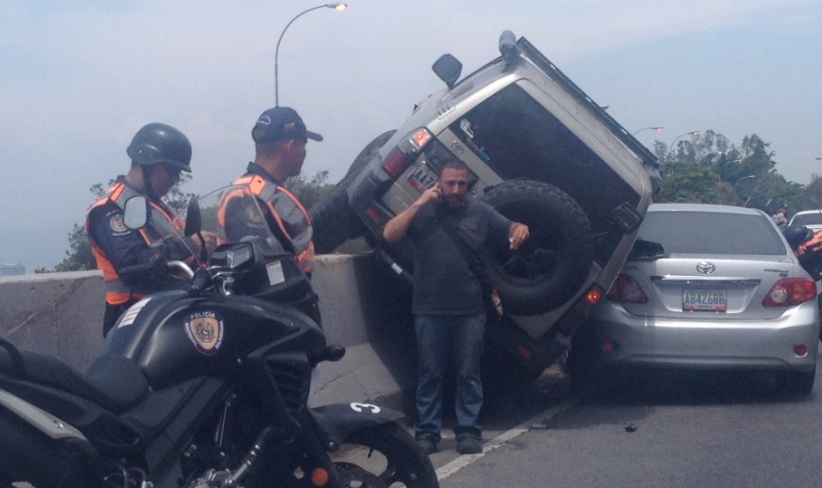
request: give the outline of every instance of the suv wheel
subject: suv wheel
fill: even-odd
[[[366,229],[351,208],[348,201],[346,190],[376,153],[388,140],[394,134],[395,130],[389,130],[377,137],[363,149],[355,159],[345,176],[333,189],[328,195],[313,205],[310,210],[313,229],[313,240],[316,252],[320,254],[330,253],[348,239],[352,239],[364,234]]]
[[[589,222],[584,212],[570,196],[552,185],[529,180],[513,180],[494,186],[482,199],[510,220],[520,222],[530,228],[530,237],[519,250],[498,255],[487,256],[488,262],[487,270],[491,283],[498,293],[506,313],[517,315],[535,315],[550,311],[564,304],[576,294],[589,275],[593,259],[593,248]]]

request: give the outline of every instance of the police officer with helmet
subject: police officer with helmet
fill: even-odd
[[[106,288],[103,336],[107,334],[118,318],[129,306],[150,293],[173,288],[173,283],[165,273],[119,273],[126,267],[155,264],[154,269],[165,268],[165,260],[186,259],[191,257],[191,252],[178,240],[164,239],[174,233],[175,212],[161,200],[180,180],[182,171],[189,172],[192,150],[188,138],[176,128],[160,123],[149,123],[136,133],[126,151],[132,162],[128,174],[118,176],[103,198],[91,206],[87,214],[86,229],[98,267],[102,271]],[[146,227],[137,230],[128,229],[124,224],[123,212],[126,201],[139,194],[147,198],[149,209]],[[181,218],[176,224],[181,225]]]
[[[817,289],[819,290],[822,277],[822,230],[818,230],[814,231],[802,225],[795,224],[786,226],[782,231],[786,239],[793,250],[803,268],[811,275],[811,278],[817,282]],[[822,301],[817,297],[820,314],[820,318],[822,318]],[[822,340],[822,328],[820,328],[820,340]]]

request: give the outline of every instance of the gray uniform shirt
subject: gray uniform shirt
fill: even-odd
[[[441,227],[449,220],[468,245],[480,256],[484,247],[491,246],[498,249],[507,249],[509,232],[512,223],[487,204],[469,199],[460,209],[449,209],[445,202],[439,201],[425,206],[416,214],[409,227],[407,233],[413,244],[414,254],[414,293],[412,310],[413,314],[448,315],[463,315],[483,312],[485,308],[482,299],[482,290],[480,282],[471,269],[450,234]]]

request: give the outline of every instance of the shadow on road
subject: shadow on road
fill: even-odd
[[[583,399],[580,403],[586,404],[651,405],[715,405],[804,401],[807,397],[789,395],[785,392],[783,383],[777,375],[767,373],[731,372],[634,371],[613,375],[603,382],[596,393]]]
[[[786,394],[778,378],[771,374],[659,371],[632,371],[611,377],[598,389],[583,396],[573,393],[568,396],[575,406],[543,421],[538,428],[554,430],[566,430],[587,429],[599,425],[617,425],[631,433],[659,408],[670,406],[704,406],[719,405],[770,404],[790,402],[812,402],[812,396],[793,396]]]

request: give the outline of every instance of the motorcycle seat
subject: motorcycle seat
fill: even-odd
[[[148,382],[138,366],[126,358],[111,354],[105,354],[94,361],[85,377],[59,359],[24,350],[18,350],[18,358],[5,348],[0,348],[0,374],[14,380],[20,380],[51,387],[73,394],[90,401],[114,413],[121,413],[144,398],[148,392]]]

